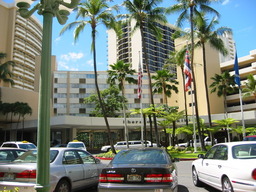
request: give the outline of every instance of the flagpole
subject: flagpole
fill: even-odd
[[[244,116],[243,109],[242,96],[240,77],[239,72],[239,68],[237,54],[237,50],[236,52],[234,64],[235,76],[235,81],[238,86],[239,90],[240,106],[241,113],[242,125],[243,138],[245,138],[246,134],[245,133],[245,127]]]
[[[139,80],[138,84],[139,88],[138,86],[139,91],[138,89],[138,95],[140,102],[140,107],[141,123],[141,140],[143,148],[145,146],[144,139],[144,130],[143,132],[144,128],[143,130],[144,122],[143,116],[142,101],[142,76],[143,76],[142,73],[141,63],[141,59],[140,50],[139,53],[139,67],[138,67],[139,69],[138,74],[139,72],[138,82]]]
[[[193,126],[193,139],[194,143],[193,141],[194,145],[194,152],[196,153],[197,152],[196,137],[196,130],[195,121],[194,114],[195,116],[194,111],[194,96],[192,86],[191,87],[191,93],[192,107],[192,112]],[[192,84],[193,86],[193,83]]]

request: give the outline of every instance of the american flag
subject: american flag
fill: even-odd
[[[141,99],[142,91],[142,76],[143,78],[142,72],[141,63],[139,63],[138,78],[138,89],[137,90],[138,98]]]
[[[192,75],[190,67],[190,60],[188,50],[186,52],[184,65],[185,81],[185,91],[187,91],[191,88],[192,76]]]

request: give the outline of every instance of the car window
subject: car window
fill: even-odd
[[[227,157],[228,151],[228,150],[227,146],[223,145],[219,145],[217,148],[217,150],[215,151],[213,159],[222,160],[227,160],[228,156]]]
[[[256,144],[242,144],[244,145],[239,145],[233,146],[232,151],[233,158],[238,159],[256,159]]]
[[[126,143],[118,143],[115,145],[126,145]]]
[[[214,157],[215,151],[217,150],[217,146],[213,147],[205,154],[205,159],[213,159]]]
[[[68,150],[70,151],[65,151],[64,153],[63,160],[63,164],[80,164],[82,163],[80,158],[78,154],[77,155],[76,151]]]
[[[17,148],[17,145],[15,144],[9,143],[5,143],[7,144],[3,144],[2,147],[6,147]]]
[[[162,164],[166,164],[167,162],[166,156],[164,154],[161,150],[126,150],[118,153],[115,157],[112,162],[114,165],[115,163],[122,164]]]
[[[15,154],[11,151],[0,151],[0,161],[2,162],[6,162],[14,160],[17,156],[15,158]]]
[[[67,146],[67,147],[72,148],[84,148],[85,147],[83,143],[69,143]]]
[[[18,144],[19,146],[19,148],[25,149],[29,149],[27,150],[32,149],[36,149],[36,146],[35,145],[31,143],[32,144],[26,143],[28,144]]]
[[[37,160],[37,151],[35,150],[31,151],[28,151],[23,154],[14,160],[14,162],[20,162],[18,163],[22,162],[20,163],[24,162],[25,163],[30,162],[35,163]]]
[[[83,151],[78,151],[78,153],[80,156],[84,164],[96,163],[95,162],[95,161],[94,157],[90,155],[90,154]]]

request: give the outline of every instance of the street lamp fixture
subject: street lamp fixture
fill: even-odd
[[[21,16],[25,18],[29,18],[36,10],[38,14],[43,16],[43,26],[42,49],[41,57],[40,82],[39,104],[38,111],[38,120],[37,143],[38,150],[37,155],[37,179],[35,189],[39,192],[48,192],[50,188],[50,147],[50,105],[52,85],[51,78],[52,80],[51,67],[51,58],[52,36],[52,25],[53,17],[57,17],[58,22],[62,25],[66,23],[67,19],[68,19],[69,11],[65,10],[64,7],[71,9],[74,9],[78,4],[81,0],[72,0],[68,3],[63,0],[40,0],[34,7],[30,9],[31,5],[35,0],[24,0],[17,3],[18,10]]]

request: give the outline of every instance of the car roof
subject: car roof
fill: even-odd
[[[31,144],[31,142],[25,141],[5,141],[7,142],[3,142],[3,144],[8,143],[22,144],[27,144],[25,143]]]
[[[235,141],[233,142],[219,143],[215,145],[224,145],[233,146],[237,145],[250,144],[256,144],[256,141]]]
[[[0,148],[0,151],[8,150],[12,150],[23,151],[28,151],[26,149],[20,148],[16,148],[6,147],[2,147],[4,148]]]

